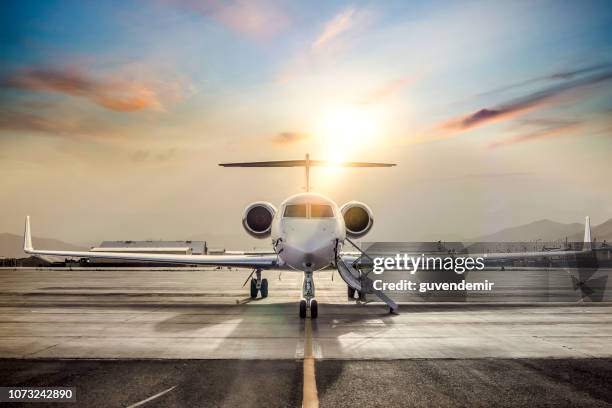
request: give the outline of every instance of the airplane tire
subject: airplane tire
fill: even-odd
[[[306,311],[307,309],[306,300],[301,300],[299,304],[299,314],[300,318],[306,318]]]
[[[251,279],[250,288],[250,295],[252,299],[256,299],[258,290],[257,289],[257,282],[255,278]]]
[[[357,290],[351,287],[352,286],[347,286],[348,290],[347,292],[348,296],[349,299],[353,299],[356,291]]]
[[[316,319],[318,316],[318,305],[317,301],[313,299],[310,304],[311,316],[312,319]]]
[[[262,281],[260,289],[260,293],[262,298],[266,298],[268,295],[268,280],[264,278]]]

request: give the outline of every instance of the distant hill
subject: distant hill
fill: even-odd
[[[0,233],[0,256],[10,258],[22,258],[27,256],[23,251],[23,236],[9,233]],[[55,239],[33,237],[33,243],[35,247],[46,249],[71,250],[87,250],[90,248],[84,248],[84,247],[71,244]]]
[[[549,242],[563,240],[567,237],[569,242],[576,241],[582,241],[584,233],[584,224],[578,223],[561,223],[545,219],[519,226],[504,229],[495,233],[474,238],[472,241],[477,242],[516,242],[541,240],[545,242]],[[612,241],[612,219],[596,226],[592,226],[592,236],[599,241],[605,240]]]
[[[569,241],[583,241],[584,225],[579,223],[561,223],[549,220],[540,220],[527,224],[501,230],[495,233],[474,238],[468,240],[457,237],[456,241],[487,242],[520,242],[540,240],[547,242],[563,240],[567,237]],[[234,236],[215,233],[193,235],[192,239],[200,239],[207,240],[209,248],[223,248],[235,250],[258,249],[269,249],[269,242],[265,240],[257,240],[242,234]],[[23,236],[7,233],[0,233],[0,257],[17,258],[27,257],[22,251],[23,243]],[[34,246],[45,249],[72,250],[89,250],[84,245],[80,246],[54,239],[33,237]],[[612,244],[612,218],[603,223],[592,227],[592,236],[600,242],[605,240]]]

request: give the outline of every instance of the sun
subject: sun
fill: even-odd
[[[382,131],[382,126],[379,113],[372,109],[366,107],[354,106],[347,106],[333,109],[322,114],[315,132],[317,137],[323,145],[327,155],[326,159],[330,161],[339,163],[351,157],[351,155],[368,146],[375,143]]]

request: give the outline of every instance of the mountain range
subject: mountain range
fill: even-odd
[[[0,257],[15,258],[22,258],[27,256],[23,251],[23,236],[9,233],[0,233]],[[33,243],[35,247],[46,249],[71,250],[77,251],[82,250],[88,250],[88,248],[64,242],[56,239],[33,237]]]
[[[583,240],[584,236],[584,224],[576,223],[561,223],[545,219],[518,226],[504,229],[494,233],[470,239],[470,241],[477,242],[520,242],[541,240],[543,242],[549,242],[563,240],[567,239],[570,242],[578,242]],[[612,218],[603,223],[595,226],[591,225],[591,233],[593,238],[600,242],[604,240],[608,241],[612,240]]]

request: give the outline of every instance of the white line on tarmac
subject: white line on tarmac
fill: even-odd
[[[132,408],[140,406],[163,395],[173,390],[177,386],[173,386],[173,387],[167,389],[163,391],[148,398],[131,405],[130,405],[126,408]]]

